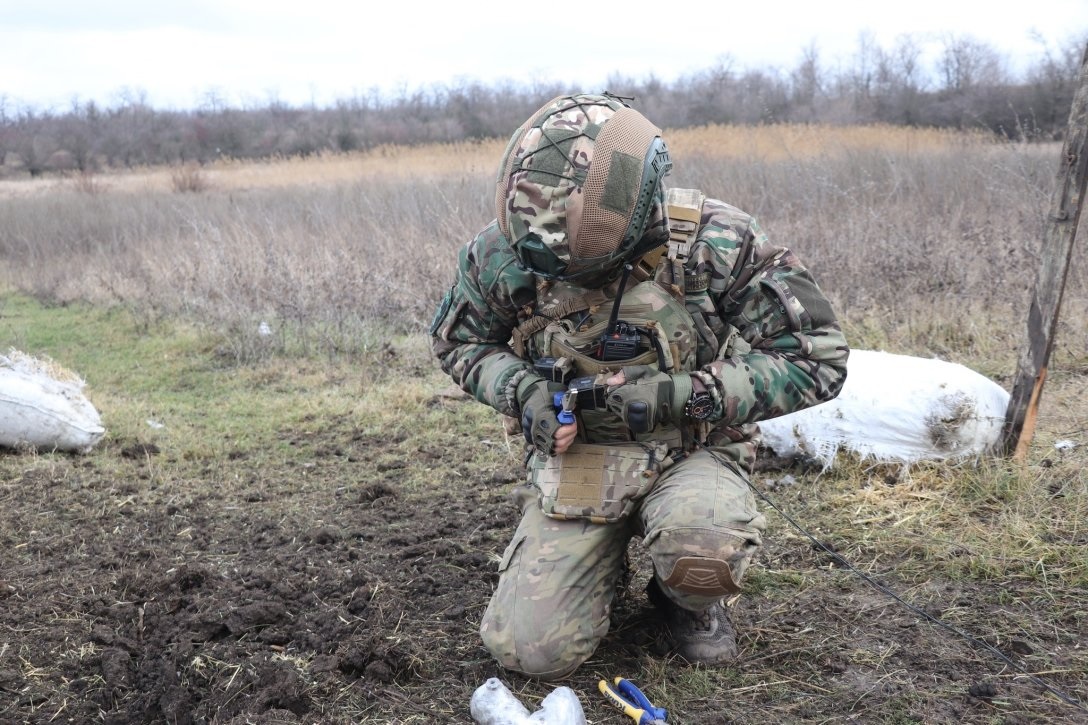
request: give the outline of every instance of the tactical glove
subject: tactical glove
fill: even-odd
[[[554,383],[534,374],[528,374],[520,381],[516,390],[516,397],[520,407],[522,429],[526,440],[538,454],[545,456],[554,455],[555,434],[560,425],[554,405],[554,393],[563,391],[564,387],[559,383]]]
[[[622,368],[626,381],[609,392],[606,405],[610,411],[620,416],[631,431],[637,434],[648,433],[660,423],[668,421],[678,424],[685,420],[685,407],[692,394],[693,387],[690,374],[670,374],[661,372],[651,366],[641,365]]]

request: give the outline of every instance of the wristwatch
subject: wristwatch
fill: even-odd
[[[699,377],[691,375],[693,391],[685,407],[685,415],[692,419],[702,421],[710,417],[714,409],[714,402],[705,385]]]

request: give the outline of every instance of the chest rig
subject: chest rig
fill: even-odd
[[[685,276],[684,264],[695,241],[699,228],[703,195],[696,190],[670,189],[667,194],[670,242],[634,263],[620,282],[601,290],[589,290],[566,283],[542,280],[538,285],[535,305],[523,310],[523,320],[512,333],[511,348],[521,357],[536,363],[541,360],[564,361],[573,377],[594,376],[628,366],[652,365],[669,374],[696,370],[698,335],[693,318],[685,305],[686,291],[698,291],[700,280],[692,275]],[[616,415],[607,412],[586,410],[580,416],[585,439],[591,442],[629,440],[631,435]],[[657,440],[666,439],[679,446],[680,430],[657,430],[641,437]]]
[[[695,366],[696,335],[691,316],[685,308],[686,293],[707,289],[710,274],[685,274],[684,266],[698,233],[704,196],[700,191],[691,189],[669,189],[666,198],[670,237],[668,243],[644,256],[631,267],[630,274],[637,284],[625,286],[627,274],[619,289],[588,290],[564,283],[542,280],[538,283],[536,304],[523,310],[523,320],[512,332],[511,347],[518,356],[527,359],[550,357],[571,359],[578,374],[588,375],[625,366],[656,363],[665,372],[691,371]],[[620,321],[625,324],[634,355],[601,359],[601,337]]]

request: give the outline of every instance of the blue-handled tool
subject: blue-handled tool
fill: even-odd
[[[667,720],[667,709],[654,707],[649,700],[635,684],[621,677],[616,677],[612,685],[601,679],[598,686],[602,694],[615,706],[625,714],[633,719],[637,725],[664,725]]]
[[[575,423],[576,419],[573,410],[577,392],[576,390],[569,390],[564,392],[555,392],[553,395],[553,405],[558,410],[557,417],[558,421],[564,425]]]

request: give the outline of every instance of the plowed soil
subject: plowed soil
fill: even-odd
[[[144,441],[110,441],[86,456],[5,452],[0,464],[0,723],[468,723],[470,695],[489,677],[500,676],[531,707],[553,688],[501,671],[481,646],[476,630],[496,576],[496,563],[517,520],[506,494],[522,477],[515,451],[506,463],[484,471],[465,461],[447,435],[383,440],[333,425],[320,437],[281,435],[306,454],[291,462],[254,462],[245,450],[203,460],[183,460]],[[1079,712],[1042,692],[977,647],[923,621],[839,568],[775,517],[761,569],[735,607],[744,663],[727,671],[707,671],[672,660],[659,644],[659,627],[641,590],[650,574],[635,542],[631,575],[617,602],[612,632],[593,659],[564,683],[576,689],[592,723],[630,722],[606,706],[595,690],[599,678],[628,675],[670,709],[670,723],[769,722],[1083,722]],[[1055,682],[1085,696],[1085,673],[1069,670],[1069,651],[1084,647],[1084,620],[1040,627],[1040,614],[1006,611],[989,585],[977,589],[932,578],[923,585],[934,614],[949,616],[1037,671],[1058,671]],[[432,473],[435,487],[409,490],[401,482],[420,467]],[[884,582],[897,587],[913,586],[895,579],[895,561],[881,561]],[[1021,634],[1011,639],[1004,624],[1015,614]],[[797,581],[797,594],[781,594],[782,582]],[[770,581],[779,587],[773,596],[760,596]],[[460,402],[439,401],[455,415]]]

